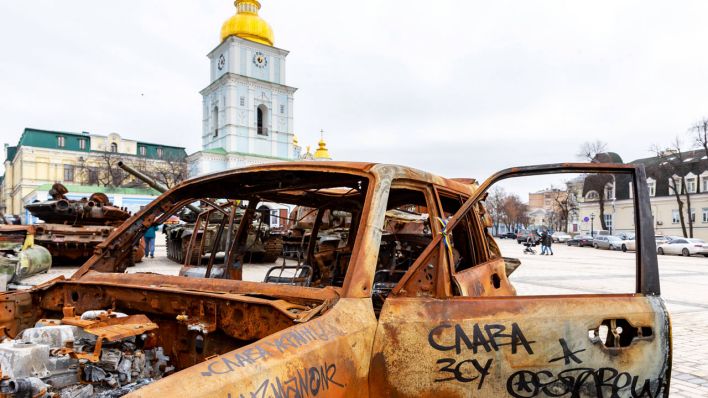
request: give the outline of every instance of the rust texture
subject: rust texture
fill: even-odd
[[[637,264],[637,292],[621,295],[539,296],[518,297],[508,275],[519,265],[518,260],[503,258],[487,228],[490,221],[484,206],[484,191],[495,181],[513,176],[563,172],[622,172],[642,177],[643,170],[634,167],[597,164],[544,165],[504,170],[480,185],[473,179],[447,179],[406,167],[371,163],[306,162],[255,166],[196,178],[169,190],[109,234],[85,264],[69,279],[59,278],[30,290],[0,294],[0,326],[5,338],[15,338],[39,321],[43,326],[74,325],[99,338],[89,351],[66,347],[60,352],[97,364],[126,337],[140,343],[140,350],[165,352],[159,374],[129,396],[276,397],[347,397],[598,396],[668,396],[671,364],[670,320],[659,294],[657,263],[648,250],[641,251]],[[193,235],[191,247],[198,248],[196,265],[188,258],[183,274],[203,272],[200,277],[124,273],[145,230],[170,218],[186,206],[199,201],[212,207],[196,222],[206,224],[212,212],[224,211],[214,243],[224,234],[227,245],[208,244]],[[282,256],[298,259],[293,276],[268,272],[264,281],[244,281],[248,232],[259,202],[285,203],[296,206],[288,223],[294,232]],[[639,183],[635,203],[644,212],[648,206],[647,190]],[[639,247],[654,235],[650,224],[638,230]],[[248,202],[237,228],[234,214],[240,200]],[[95,319],[81,316],[89,312],[105,314]]]

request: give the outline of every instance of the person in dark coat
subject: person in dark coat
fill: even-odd
[[[548,254],[553,255],[552,246],[553,240],[551,235],[546,232],[543,237],[543,243],[545,247],[546,251],[547,256]]]

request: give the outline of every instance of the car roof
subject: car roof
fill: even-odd
[[[332,172],[360,174],[368,174],[372,176],[390,175],[394,179],[404,179],[433,184],[458,192],[470,195],[478,189],[477,180],[472,178],[446,178],[410,167],[398,165],[368,162],[322,161],[295,161],[293,162],[282,162],[262,164],[226,170],[189,179],[182,182],[176,188],[199,181],[222,178],[242,174],[270,171],[320,171],[325,173]]]

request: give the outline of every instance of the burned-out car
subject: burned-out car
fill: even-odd
[[[170,396],[251,398],[256,397],[321,397],[624,396],[668,396],[671,361],[670,321],[660,293],[646,178],[642,166],[591,164],[544,165],[504,170],[480,185],[469,179],[446,179],[406,167],[368,163],[304,162],[266,165],[227,171],[190,180],[168,191],[131,218],[98,247],[93,257],[70,279],[52,281],[31,290],[3,294],[0,321],[5,339],[0,348],[2,370],[1,395],[70,393],[74,396]],[[632,293],[608,295],[518,296],[507,276],[519,262],[504,258],[487,228],[492,224],[484,206],[487,188],[496,181],[515,176],[546,174],[554,172],[621,173],[634,178],[637,236],[636,290]],[[160,224],[187,205],[200,201],[224,212],[219,228],[224,234],[236,203],[246,207],[237,229],[227,239],[227,250],[200,248],[208,261],[175,276],[124,273],[136,242],[150,225]],[[247,236],[259,203],[277,203],[311,209],[316,215],[300,261],[287,260],[254,270],[245,257]],[[341,215],[349,232],[325,243],[317,238],[325,213]]]

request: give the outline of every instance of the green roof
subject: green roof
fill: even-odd
[[[29,128],[25,128],[21,136],[17,147],[24,146],[36,147],[84,152],[89,152],[90,148],[90,143],[91,137],[87,134],[44,130]],[[62,147],[59,146],[59,137],[63,137],[64,143]],[[81,147],[81,140],[84,140],[83,149]]]
[[[64,185],[70,193],[89,193],[89,194],[98,192],[102,193],[111,194],[143,195],[154,196],[159,196],[160,192],[151,188],[120,188],[108,187],[93,185],[64,184]],[[35,189],[38,191],[49,191],[52,187],[53,184],[41,184]]]
[[[37,147],[72,151],[87,152],[103,152],[101,151],[91,151],[91,141],[92,135],[86,132],[82,133],[78,133],[37,129],[33,128],[25,128],[16,147],[9,147],[14,149],[10,158],[11,153],[8,149],[8,160],[12,160],[18,148],[22,146]],[[143,142],[137,141],[137,153],[120,153],[121,155],[147,157],[152,159],[181,160],[187,157],[185,148],[181,147]],[[141,156],[141,148],[145,148],[145,154]],[[60,136],[63,140],[63,145],[59,146]],[[158,150],[162,150],[162,156],[158,156]]]
[[[17,147],[15,146],[9,146],[11,147],[7,147],[7,152],[6,161],[13,161],[15,156],[17,152]]]
[[[206,149],[201,152],[209,153],[225,155],[228,153],[224,148],[220,147],[218,148]]]

